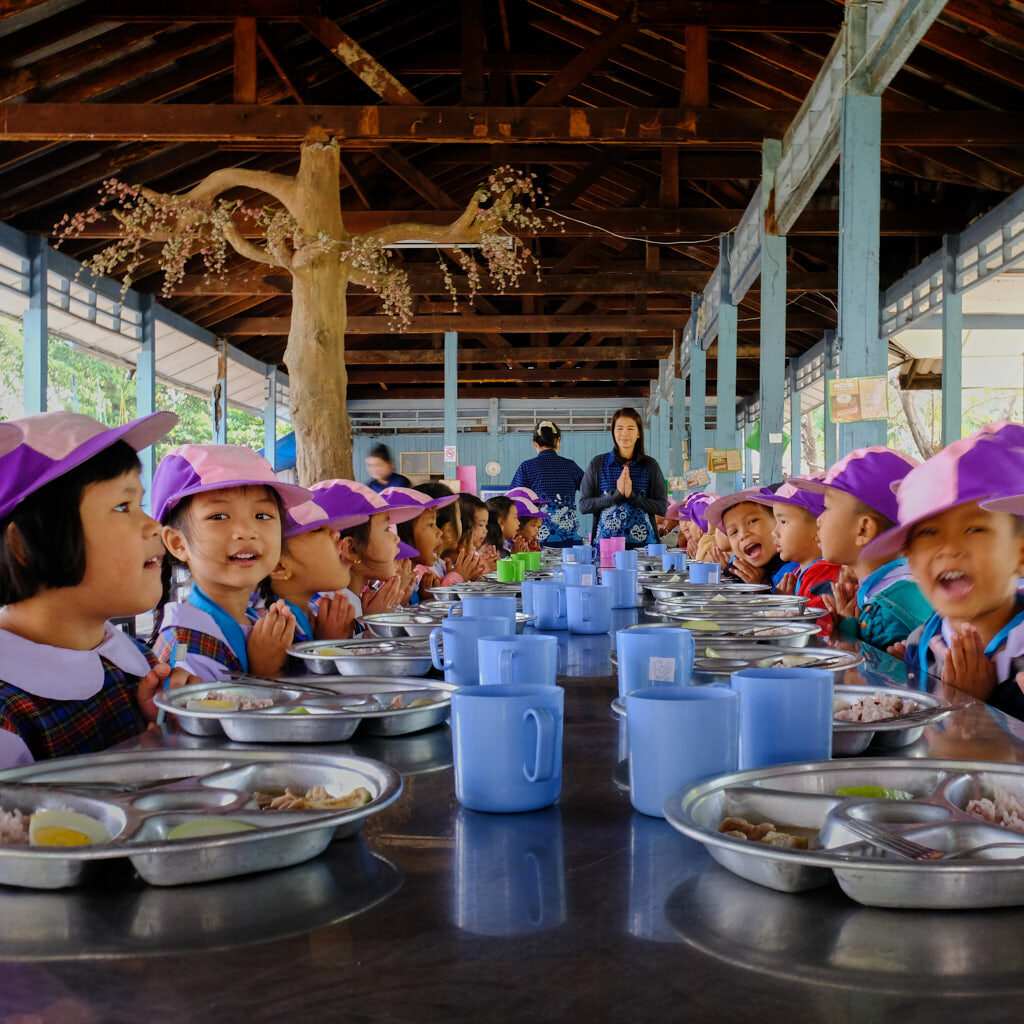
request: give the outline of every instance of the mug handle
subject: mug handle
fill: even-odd
[[[524,775],[527,781],[532,783],[545,781],[551,778],[554,770],[555,722],[552,711],[546,708],[530,708],[524,712],[523,719],[533,718],[537,729],[537,739],[532,770],[524,765]]]
[[[560,564],[552,571],[552,578],[559,582],[563,582],[565,577],[565,570]]]
[[[557,609],[557,619],[564,619],[567,615],[567,610],[566,589],[558,589],[556,605]]]
[[[511,648],[504,648],[499,651],[498,674],[499,682],[503,684],[508,684],[510,679],[512,663],[515,653]]]
[[[429,638],[429,643],[431,654],[432,664],[436,671],[445,671],[453,667],[453,662],[444,662],[439,647],[439,641],[443,632],[443,628],[439,626],[432,629]]]
[[[464,614],[464,609],[462,600],[457,602],[453,602],[447,613],[446,618],[450,619],[455,618],[455,608],[459,608]]]

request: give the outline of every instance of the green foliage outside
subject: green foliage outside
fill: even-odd
[[[51,336],[48,355],[48,408],[73,410],[87,414],[111,426],[129,421],[136,416],[136,391],[134,371],[99,358],[61,338]],[[173,447],[187,443],[210,443],[212,436],[212,403],[158,382],[156,386],[156,409],[176,412],[180,420],[172,433],[155,447],[157,460]],[[23,415],[23,339],[20,323],[0,315],[0,420]],[[261,450],[264,443],[263,420],[240,410],[228,408],[227,441]],[[277,425],[278,438],[288,433],[292,427],[280,418]]]

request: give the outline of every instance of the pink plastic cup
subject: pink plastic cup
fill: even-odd
[[[625,550],[625,538],[621,537],[613,537],[599,540],[600,564],[600,568],[612,568],[614,565],[614,552]]]

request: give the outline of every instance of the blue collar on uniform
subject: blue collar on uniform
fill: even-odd
[[[248,674],[248,663],[245,633],[240,624],[221,607],[210,599],[194,581],[187,602],[212,617],[238,660],[244,673]],[[172,651],[170,664],[174,665],[174,652]]]

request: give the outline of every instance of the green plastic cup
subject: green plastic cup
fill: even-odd
[[[517,570],[521,572],[522,569],[518,562],[511,558],[498,560],[496,567],[498,582],[514,582],[524,577],[517,575]]]
[[[523,560],[528,571],[539,571],[541,568],[541,553],[537,551],[522,552],[526,556]]]

